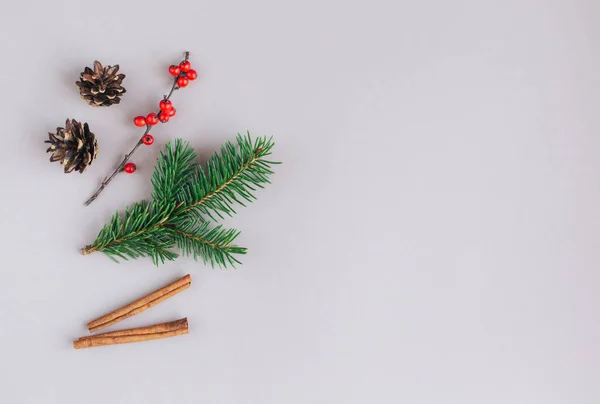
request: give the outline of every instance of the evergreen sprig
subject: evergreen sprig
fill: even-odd
[[[102,229],[93,243],[82,249],[84,255],[100,250],[114,260],[150,257],[156,265],[176,258],[180,255],[173,251],[177,247],[184,255],[201,259],[212,266],[228,267],[240,263],[234,255],[246,253],[246,249],[232,244],[240,232],[234,229],[224,229],[220,224],[213,228],[210,222],[235,214],[234,206],[238,204],[244,206],[255,199],[254,191],[268,183],[272,165],[277,163],[266,159],[271,153],[274,143],[271,138],[261,137],[252,140],[249,133],[245,136],[238,135],[236,144],[227,141],[222,147],[220,153],[215,153],[203,168],[195,161],[197,156],[190,144],[179,139],[168,143],[164,152],[160,152],[152,177],[153,192],[151,202],[142,201],[127,207],[123,216],[118,211]]]

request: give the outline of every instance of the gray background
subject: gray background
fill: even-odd
[[[600,213],[598,2],[557,0],[368,1],[132,2],[100,1],[7,2],[0,16],[2,142],[0,207],[2,212],[0,292],[0,395],[3,403],[413,403],[598,403],[600,399],[599,245]],[[284,162],[258,201],[225,223],[242,231],[240,243],[250,248],[242,266],[234,271],[212,270],[187,258],[156,268],[146,259],[116,265],[100,254],[84,257],[78,254],[115,210],[149,195],[151,169],[160,147],[175,136],[191,140],[205,159],[224,141],[243,131],[276,136],[275,158]],[[168,340],[76,351],[70,341],[86,333],[86,322],[189,272],[195,281],[189,291],[112,329],[145,325],[188,316],[192,334]],[[81,205],[141,133],[130,119],[153,109],[171,82],[166,68],[189,49],[201,78],[173,97],[179,115],[153,131],[157,142],[136,154],[137,175],[119,177],[89,209]],[[100,159],[84,174],[63,175],[60,165],[48,163],[43,140],[68,117],[87,121],[100,140]],[[119,107],[92,109],[80,100],[74,84],[79,72],[96,59],[121,66],[128,92]]]

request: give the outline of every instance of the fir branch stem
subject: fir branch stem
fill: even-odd
[[[224,249],[228,246],[221,245],[214,243],[209,242],[209,241],[202,238],[178,229],[174,227],[168,226],[166,227],[168,227],[174,232],[183,236],[187,238],[209,246],[216,249]]]
[[[124,166],[135,152],[143,143],[143,138],[148,134],[152,127],[152,126],[146,123],[146,129],[136,144],[130,152],[126,154],[124,158],[111,175],[105,178],[96,192],[85,202],[85,206],[89,206],[92,202],[96,200],[106,187],[116,176],[124,170]],[[175,91],[181,89],[177,84],[178,80],[184,73],[182,72],[173,79],[173,84],[168,95],[163,96],[163,100],[169,100],[174,92]],[[184,61],[189,61],[189,52],[185,51]],[[155,114],[157,115],[161,112],[160,110]]]
[[[88,255],[94,252],[98,251],[99,250],[95,247],[92,247],[92,245],[88,245],[81,249],[81,255]]]

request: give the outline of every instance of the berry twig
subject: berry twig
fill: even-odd
[[[171,65],[168,70],[174,78],[173,84],[169,93],[163,97],[159,104],[160,110],[156,113],[149,113],[146,117],[140,116],[136,117],[133,121],[136,126],[141,127],[145,126],[146,128],[140,139],[129,153],[125,154],[124,158],[115,170],[107,177],[102,182],[98,189],[85,203],[86,207],[91,204],[117,175],[122,172],[131,173],[135,172],[136,168],[135,164],[128,162],[131,157],[142,144],[150,145],[155,141],[150,133],[150,129],[159,122],[166,123],[169,119],[175,115],[176,111],[173,107],[170,99],[174,91],[187,86],[190,80],[195,80],[197,77],[197,72],[191,69],[191,65],[189,61],[189,52],[185,52],[185,59],[178,65]]]

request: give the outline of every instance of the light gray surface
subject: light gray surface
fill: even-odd
[[[1,11],[2,156],[0,160],[2,228],[2,269],[0,273],[0,401],[4,403],[221,403],[225,404],[310,403],[487,403],[599,403],[600,167],[598,28],[600,9],[597,1],[380,1],[216,2],[184,1],[12,2]],[[257,202],[226,223],[243,231],[240,241],[250,251],[237,271],[215,271],[186,258],[155,269],[147,259],[116,265],[102,255],[80,256],[77,249],[90,242],[112,212],[149,194],[151,169],[160,146],[177,136],[191,140],[205,158],[225,140],[244,130],[276,136],[275,159],[285,162]],[[188,272],[195,278],[191,290],[113,328],[137,326],[188,316],[192,334],[164,341],[75,351],[70,341],[86,333],[85,322]],[[157,145],[143,149],[134,157],[140,171],[134,176],[120,176],[89,209],[81,205],[141,132],[130,123],[133,116],[153,109],[170,82],[166,68],[188,49],[201,78],[173,98],[179,115],[153,131]],[[100,140],[100,157],[87,173],[64,176],[58,164],[48,164],[42,141],[68,117],[87,121]],[[95,59],[122,66],[128,91],[120,106],[94,110],[80,101],[74,83],[80,70]]]

